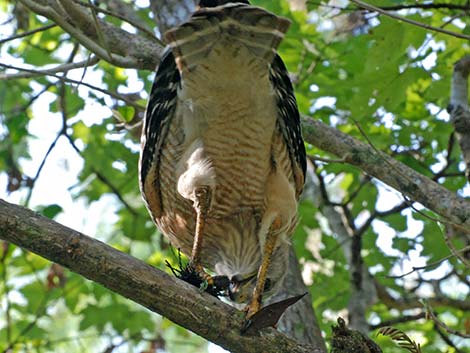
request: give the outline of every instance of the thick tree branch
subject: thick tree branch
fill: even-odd
[[[420,203],[441,216],[444,222],[450,222],[463,229],[470,229],[470,202],[445,188],[402,163],[364,143],[325,124],[321,121],[309,118],[303,118],[303,131],[306,142],[343,159],[348,163],[354,165],[405,195],[414,201]]]
[[[23,4],[37,14],[42,15],[53,21],[76,39],[84,46],[102,59],[106,60],[115,65],[123,67],[128,67],[153,70],[156,66],[161,55],[163,49],[159,43],[158,39],[151,40],[139,35],[132,34],[120,28],[100,19],[96,19],[98,23],[99,28],[96,27],[94,18],[91,12],[86,8],[70,0],[52,0],[46,1],[18,0]],[[109,47],[110,54],[107,49]]]
[[[113,291],[134,301],[211,341],[235,353],[275,353],[325,353],[324,349],[301,345],[272,329],[266,329],[261,336],[240,336],[240,329],[243,323],[243,314],[234,308],[186,283],[159,270],[139,260],[117,250],[97,240],[93,239],[22,207],[0,200],[0,238],[12,243],[62,265],[108,288]]]

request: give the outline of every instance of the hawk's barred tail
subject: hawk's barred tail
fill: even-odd
[[[177,64],[180,71],[191,70],[206,58],[212,49],[212,45],[221,37],[225,36],[229,41],[239,42],[249,49],[254,55],[270,64],[276,54],[276,50],[290,24],[288,19],[277,16],[272,13],[260,8],[240,3],[230,3],[225,5],[201,9],[195,12],[188,22],[165,33],[164,37],[172,49]]]

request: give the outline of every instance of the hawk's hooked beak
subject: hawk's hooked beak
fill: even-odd
[[[232,301],[239,303],[243,303],[248,301],[252,294],[252,290],[253,286],[251,285],[253,281],[256,281],[257,274],[256,272],[251,274],[245,275],[238,274],[232,277],[230,282],[229,291],[229,296]]]

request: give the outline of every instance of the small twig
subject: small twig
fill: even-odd
[[[318,156],[314,155],[316,156],[309,156],[310,160],[315,161],[317,161],[329,163],[345,163],[345,159],[334,159],[326,158]]]
[[[418,209],[414,206],[414,201],[407,197],[406,195],[402,194],[401,195],[404,200],[413,211],[425,218],[431,221],[438,223],[449,224],[453,224],[444,220],[434,217],[431,216]],[[431,212],[433,211],[431,210],[430,210]]]
[[[137,216],[138,212],[133,208],[131,206],[124,198],[117,187],[116,187],[100,172],[94,167],[92,167],[91,170],[94,175],[104,184],[111,190],[126,208],[133,216]],[[59,103],[60,103],[60,108],[62,115],[62,128],[59,136],[64,135],[68,140],[71,145],[78,154],[82,157],[82,153],[76,145],[72,138],[67,132],[67,122],[68,118],[66,110],[66,101],[65,92],[62,86]]]
[[[106,42],[100,26],[100,23],[97,17],[97,15],[94,6],[89,9],[91,10],[93,22],[97,36],[101,46],[104,48],[108,55],[108,61],[112,63],[112,52],[111,52],[107,42]],[[88,0],[90,3],[91,5],[91,0]]]
[[[27,36],[32,35],[39,32],[45,31],[52,28],[58,26],[54,23],[52,24],[47,25],[32,30],[20,33],[0,40],[0,45],[1,45],[9,41],[15,40],[16,39],[23,38]]]
[[[128,23],[137,29],[141,31],[147,35],[151,39],[155,41],[160,45],[165,46],[165,45],[161,40],[157,38],[153,32],[147,28],[126,17],[111,11],[104,9],[93,4],[78,0],[74,0],[74,2],[83,6],[91,8],[98,12],[102,13],[109,16],[117,18],[123,21]]]
[[[138,212],[133,209],[130,205],[124,198],[117,187],[116,187],[100,172],[94,168],[91,168],[92,171],[100,181],[108,187],[116,196],[126,208],[133,216],[137,216]]]
[[[49,147],[44,156],[39,166],[35,176],[29,181],[29,191],[24,204],[26,207],[28,206],[34,189],[35,183],[36,183],[47,160],[50,154],[56,145],[60,137],[64,134],[66,127],[64,124],[61,129],[58,133],[56,137]],[[68,64],[73,64],[73,61],[77,53],[79,48],[79,44],[75,44],[70,54],[66,64],[62,65],[63,66],[70,65]],[[62,97],[65,93],[64,85],[62,80],[60,87],[60,97]],[[64,70],[62,77],[63,78],[68,74],[68,70]]]
[[[384,211],[379,211],[375,210],[360,227],[356,230],[355,235],[363,235],[365,232],[370,226],[375,219],[379,217],[385,217],[402,211],[410,207],[408,203],[404,202],[400,204],[395,206],[388,210]]]
[[[36,326],[39,319],[44,315],[47,308],[46,304],[49,293],[50,292],[46,292],[46,294],[42,299],[40,304],[39,305],[34,318],[31,322],[22,329],[15,338],[14,340],[10,341],[9,342],[8,346],[6,347],[2,353],[7,353],[11,352],[12,349],[19,341],[21,339],[32,329]]]
[[[55,84],[52,83],[47,83],[39,92],[32,96],[30,98],[26,103],[20,106],[16,106],[11,109],[7,111],[3,111],[1,112],[5,115],[13,115],[24,111],[28,108],[44,93],[48,91],[50,87],[51,87]]]
[[[393,5],[387,6],[380,6],[379,8],[383,10],[394,11],[400,10],[415,9],[419,9],[454,10],[470,10],[469,4],[463,5],[458,4],[442,3],[425,3],[423,4],[418,3],[414,4]],[[338,10],[345,11],[353,11],[356,9],[349,7],[344,7],[332,5],[324,2],[318,1],[308,0],[307,3]]]
[[[444,232],[439,228],[440,229],[443,234],[446,244],[449,248],[452,254],[456,256],[467,268],[470,268],[470,262],[463,256],[461,254],[462,251],[460,251],[456,249],[450,238],[454,235],[455,230],[457,229],[451,225],[447,225]]]
[[[100,58],[93,56],[92,58],[78,62],[62,64],[50,69],[36,70],[38,69],[31,70],[23,68],[15,67],[5,64],[0,63],[0,66],[7,68],[13,69],[26,72],[14,74],[5,74],[7,73],[0,74],[0,80],[9,80],[26,78],[30,78],[38,76],[49,76],[57,73],[69,71],[74,69],[81,68],[94,65],[99,62]]]
[[[42,170],[50,154],[56,145],[59,139],[62,135],[62,131],[60,131],[57,135],[56,137],[50,145],[41,162],[35,175],[29,182],[29,190],[26,198],[24,204],[27,208],[29,204],[32,194],[34,186],[39,177]]]
[[[426,317],[426,313],[424,311],[414,315],[406,315],[395,318],[389,320],[385,320],[375,325],[370,325],[370,330],[375,330],[379,328],[389,326],[393,326],[397,324],[404,323],[412,321],[415,321]]]
[[[342,201],[342,205],[347,205],[355,199],[360,192],[364,187],[365,186],[370,183],[371,179],[372,179],[368,174],[364,174],[361,181],[360,182],[358,187],[348,195],[347,199]]]
[[[435,324],[451,334],[457,336],[464,338],[470,338],[470,334],[462,332],[459,331],[451,328],[441,321],[435,314],[429,302],[425,302],[424,305],[428,318],[430,318]]]
[[[0,67],[3,67],[31,73],[38,73],[41,75],[45,75],[53,77],[66,82],[84,86],[89,88],[100,92],[110,96],[116,99],[121,100],[125,102],[129,105],[139,109],[146,109],[142,106],[129,99],[124,95],[118,94],[120,93],[113,92],[94,86],[88,83],[82,82],[68,78],[59,76],[54,74],[43,71],[39,71],[31,69],[21,68],[14,66],[1,63],[0,62]]]
[[[465,353],[456,346],[452,341],[444,332],[441,328],[440,326],[435,323],[434,326],[434,330],[438,333],[442,340],[455,350],[455,353]]]
[[[420,27],[429,30],[437,32],[459,38],[463,39],[470,40],[470,36],[463,34],[428,25],[424,23],[412,20],[390,12],[384,10],[378,7],[371,5],[360,0],[349,0],[354,3],[360,7],[370,11],[374,11],[381,14],[412,25]]]
[[[453,223],[427,215],[414,207],[412,202],[402,193],[403,200],[408,203],[411,208],[417,213],[428,219],[445,224],[453,224]],[[352,119],[359,130],[361,134],[366,140],[370,146],[376,153],[380,157],[381,153],[375,146],[369,138],[358,121],[353,118]],[[381,159],[391,168],[396,171],[397,174],[403,177],[404,180],[409,180],[410,183],[413,183],[413,181],[393,164],[392,162],[385,158]],[[454,225],[457,226],[459,225]]]
[[[413,266],[411,271],[407,272],[407,273],[395,276],[387,276],[387,278],[398,279],[403,278],[409,275],[414,272],[425,269],[428,269],[441,264],[445,261],[457,255],[453,253],[449,255],[441,259],[429,264],[421,266]],[[464,252],[470,250],[470,246],[467,246],[457,251],[460,252]]]
[[[79,85],[83,82],[83,78],[84,79],[87,72],[87,68],[92,65],[89,64],[92,59],[95,58],[91,53],[88,56],[86,61],[89,62],[83,67],[83,71],[78,84],[74,87],[73,86],[73,91],[76,92],[76,89],[77,91]]]

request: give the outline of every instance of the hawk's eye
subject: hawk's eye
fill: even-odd
[[[270,279],[268,278],[267,277],[264,287],[264,291],[269,291],[271,288],[272,284]]]

